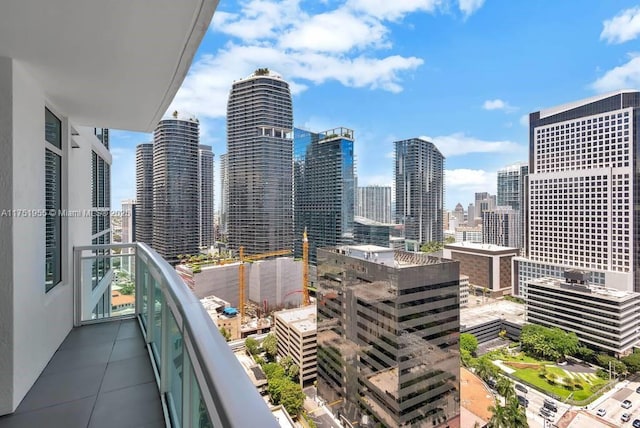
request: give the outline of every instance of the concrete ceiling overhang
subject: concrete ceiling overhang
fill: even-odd
[[[54,107],[80,125],[151,132],[162,117],[183,81],[199,45],[207,30],[219,0],[2,0],[0,4],[0,56],[14,58],[36,77]]]

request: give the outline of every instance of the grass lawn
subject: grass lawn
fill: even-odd
[[[551,365],[555,362],[541,360],[528,356],[523,352],[514,355],[504,352],[496,355],[496,359],[499,359],[504,361],[508,361],[528,363],[535,363],[547,365]]]
[[[516,370],[512,375],[527,382],[539,388],[544,391],[548,392],[557,396],[564,400],[573,392],[572,399],[578,401],[584,400],[593,395],[593,390],[596,390],[606,382],[594,375],[589,377],[589,381],[578,379],[584,389],[569,390],[559,383],[559,380],[568,377],[567,373],[562,369],[557,367],[546,366],[547,373],[553,373],[558,376],[558,381],[554,384],[550,384],[546,379],[539,377],[539,370],[533,369],[522,369]]]

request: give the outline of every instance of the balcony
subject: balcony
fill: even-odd
[[[277,422],[198,300],[184,284],[173,268],[147,245],[140,243],[75,247],[74,252],[74,327],[15,412],[0,418],[0,428],[30,426],[69,427],[145,426],[192,427],[278,427]]]

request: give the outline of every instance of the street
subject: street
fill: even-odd
[[[589,406],[588,407],[589,412],[595,415],[599,409],[604,409],[606,412],[605,416],[600,418],[620,426],[631,426],[634,419],[640,419],[640,394],[636,392],[636,388],[640,387],[640,382],[636,381],[623,381],[616,386],[613,390],[604,395]],[[632,402],[632,407],[628,409],[624,409],[621,404],[626,398]],[[627,413],[631,415],[629,422],[624,422],[620,419],[623,413]]]
[[[338,420],[331,413],[327,407],[338,403],[326,403],[321,399],[317,397],[316,388],[312,386],[302,389],[306,396],[304,406],[310,416],[316,424],[318,428],[342,428],[342,426]]]
[[[545,428],[545,421],[543,417],[538,414],[543,405],[544,399],[550,399],[550,398],[534,389],[522,384],[521,385],[528,390],[526,394],[520,391],[516,390],[516,393],[523,396],[529,400],[529,402],[526,413],[527,415],[527,419],[531,428]],[[567,404],[553,400],[556,404],[558,410],[556,413],[552,412],[553,417],[550,422],[556,422],[563,413],[570,408]],[[514,382],[514,384],[518,384],[518,382]]]

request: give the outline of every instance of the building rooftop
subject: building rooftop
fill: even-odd
[[[392,266],[396,268],[404,268],[445,263],[453,263],[455,261],[424,253],[402,251],[391,248],[372,245],[347,245],[335,248],[329,247],[324,250],[376,263]]]
[[[518,324],[525,324],[524,316],[525,310],[524,305],[506,300],[495,300],[485,304],[461,308],[460,313],[460,320],[461,328],[466,327],[466,328],[482,324],[497,319],[501,319]],[[474,297],[470,296],[469,299],[471,304]]]
[[[640,294],[635,292],[626,291],[589,284],[576,284],[568,283],[563,279],[548,277],[544,277],[528,281],[528,283],[551,287],[559,289],[570,290],[573,292],[591,296],[597,295],[597,297],[606,299],[618,302],[627,300],[630,298],[640,296]]]
[[[397,226],[396,224],[392,223],[384,223],[380,222],[364,217],[358,216],[354,216],[354,222],[365,225],[372,226],[384,226],[393,227]]]
[[[630,89],[623,89],[601,94],[591,97],[567,103],[558,106],[552,107],[545,109],[539,111],[541,119],[547,117],[573,109],[584,105],[593,103],[607,98],[625,93],[633,93],[638,91]]]
[[[274,315],[281,319],[288,324],[301,332],[315,331],[317,327],[317,309],[315,305],[310,305],[308,306],[285,310],[274,313]]]
[[[486,252],[502,252],[511,251],[517,253],[520,251],[516,248],[507,247],[491,244],[486,244],[464,241],[465,242],[454,243],[445,245],[445,249],[457,249],[478,250]]]
[[[495,398],[481,379],[476,376],[466,368],[461,367],[460,371],[461,377],[460,393],[462,426],[471,427],[478,421],[478,426],[483,426],[491,419],[492,415],[488,408],[495,405]]]

